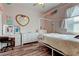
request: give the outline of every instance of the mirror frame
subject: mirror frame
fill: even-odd
[[[24,26],[26,26],[29,22],[30,20],[28,16],[22,14],[18,14],[17,16],[16,14],[16,21],[19,25]],[[21,24],[18,20],[18,16],[25,17],[28,19],[28,22],[24,25]]]

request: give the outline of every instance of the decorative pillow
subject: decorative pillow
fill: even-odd
[[[79,35],[77,35],[73,38],[75,38],[79,39]]]

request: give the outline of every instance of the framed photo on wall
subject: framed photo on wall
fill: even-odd
[[[3,30],[3,34],[6,34],[11,35],[12,34],[13,36],[14,32],[14,27],[11,25],[4,25]]]
[[[13,26],[8,26],[7,28],[7,32],[8,32],[12,33],[13,31]]]
[[[16,26],[14,26],[14,31],[15,35],[16,33],[20,33],[20,27]]]

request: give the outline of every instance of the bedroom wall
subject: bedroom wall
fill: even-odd
[[[0,35],[2,35],[2,16],[4,9],[3,5],[0,3]]]
[[[55,32],[58,33],[66,33],[66,30],[62,28],[61,27],[62,19],[63,21],[65,17],[66,19],[66,10],[70,7],[77,5],[78,4],[73,4],[69,3],[71,4],[61,4],[58,6],[54,8],[43,14],[43,18],[46,18],[42,20],[47,20],[52,23],[54,23],[54,24],[51,28],[51,30],[53,26],[56,26],[52,29],[55,29]],[[57,9],[57,13],[53,14],[51,14],[52,11]],[[44,25],[44,27],[45,27],[45,26]]]
[[[35,31],[40,29],[40,17],[38,13],[36,11],[28,9],[27,7],[22,5],[21,7],[21,4],[16,4],[13,6],[7,5],[3,5],[5,6],[5,10],[4,15],[6,15],[11,16],[14,22],[15,27],[16,26],[19,26],[17,23],[15,19],[16,15],[19,14],[23,14],[29,16],[30,20],[29,24],[27,26],[23,27],[20,26],[22,29],[21,29],[23,33],[27,32],[28,31],[33,32],[37,32]]]
[[[3,14],[3,19],[5,25],[6,17],[4,17],[5,16],[10,16],[12,18],[13,22],[13,26],[19,26],[21,28],[22,36],[22,44],[32,42],[37,41],[37,34],[35,34],[36,30],[39,30],[40,28],[40,17],[38,13],[34,10],[32,10],[28,8],[24,5],[18,4],[9,5],[3,4],[4,8],[5,8]],[[29,16],[30,20],[29,24],[27,26],[23,27],[19,25],[18,24],[15,19],[15,16],[18,14],[23,14]],[[21,38],[19,33],[15,34],[13,34],[15,37],[15,45],[17,46],[21,44],[20,41]],[[6,34],[5,33],[5,35],[6,35]]]

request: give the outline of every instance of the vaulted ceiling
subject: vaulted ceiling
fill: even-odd
[[[60,4],[58,3],[46,3],[45,2],[44,7],[39,5],[40,4],[33,5],[36,3],[12,3],[8,4],[6,3],[5,5],[10,7],[14,7],[18,6],[27,8],[29,10],[33,10],[37,12],[42,12],[40,13],[45,12],[51,9],[52,8],[56,7],[56,6]]]

